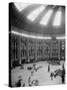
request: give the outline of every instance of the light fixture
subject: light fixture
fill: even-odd
[[[48,24],[50,19],[53,12],[52,8],[51,10],[48,10],[48,11],[44,16],[40,22],[40,24],[44,25],[45,26]]]
[[[47,7],[42,5],[30,13],[27,17],[27,19],[31,20],[29,21],[34,21],[38,16],[38,15]]]
[[[11,31],[11,33],[17,35],[22,36],[27,38],[40,39],[51,39],[51,37],[38,36],[26,34],[24,33],[20,33],[15,31]]]
[[[65,37],[56,37],[56,39],[65,39]]]
[[[19,11],[20,12],[24,9],[30,5],[32,4],[30,3],[26,3],[16,2],[14,3],[16,7]]]
[[[60,26],[61,24],[61,18],[62,14],[61,10],[58,10],[56,13],[53,23],[53,26]]]

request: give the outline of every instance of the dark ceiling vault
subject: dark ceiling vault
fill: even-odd
[[[57,35],[55,34],[60,35],[58,34],[63,35],[65,34],[65,6],[61,6],[63,7],[63,16],[62,21],[63,19],[63,23],[60,27],[56,27],[58,28],[48,25],[46,27],[42,26],[38,23],[39,21],[40,19],[40,18],[36,20],[38,21],[38,22],[33,23],[35,22],[29,22],[31,21],[27,20],[26,16],[28,15],[26,14],[32,11],[32,8],[30,7],[24,10],[22,14],[22,12],[20,13],[15,6],[14,3],[10,3],[9,6],[9,21],[10,25],[9,23],[10,27],[13,26],[20,29],[18,29],[19,33],[21,29],[21,33],[23,29],[24,30],[28,32],[36,33],[45,34],[43,35],[47,34],[54,35],[54,34]],[[39,6],[38,5],[34,5],[31,7],[35,8]],[[40,15],[41,18],[42,16],[44,12]],[[54,11],[54,14],[56,9],[57,11],[57,7]],[[50,6],[47,7],[50,8]]]

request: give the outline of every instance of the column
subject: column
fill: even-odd
[[[51,40],[50,49],[50,59],[52,59],[52,42]]]
[[[29,37],[27,40],[27,56],[28,62],[30,62],[29,53]]]
[[[58,40],[58,58],[60,61],[60,40]]]
[[[36,60],[34,61],[37,61],[37,39],[35,43],[36,44],[35,47],[35,58]]]
[[[19,64],[21,65],[22,64],[21,61],[21,36],[19,36]]]

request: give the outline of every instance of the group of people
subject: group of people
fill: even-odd
[[[38,80],[31,80],[31,79],[34,74],[34,72],[38,72],[36,71],[40,68],[35,66],[37,65],[35,64],[33,64],[33,69],[32,67],[31,75],[28,79],[28,82],[29,86],[34,86],[32,85],[37,86],[38,86],[39,82]]]
[[[52,71],[50,74],[51,80],[53,80],[54,73]],[[50,72],[50,64],[48,64],[48,72]]]
[[[23,86],[22,83],[23,80],[20,78],[15,84],[16,87],[21,87],[21,85],[24,87],[25,87],[25,83],[23,83]]]
[[[34,86],[32,85],[37,86],[38,86],[39,82],[38,80],[33,80],[31,79],[34,74],[35,71],[36,73],[39,68],[40,67],[36,67],[36,64],[33,64],[33,67],[31,72],[31,76],[28,77],[28,86]],[[21,87],[21,83],[24,88],[25,84],[25,83],[22,84],[23,81],[22,78],[19,78],[19,79],[15,84],[16,87]]]
[[[51,72],[50,64],[48,64],[48,73],[50,73],[51,80],[53,80],[53,78],[57,77],[55,76],[61,76],[62,83],[64,84],[65,82],[65,70],[64,65],[63,63],[62,68],[61,72],[62,71],[61,75],[59,75],[59,72],[54,73],[56,72],[54,71],[55,72]],[[36,67],[36,64],[33,64],[33,68],[31,72],[31,76],[29,76],[28,81],[28,86],[33,86],[33,85],[37,86],[39,83],[39,81],[37,80],[33,80],[31,79],[34,74],[34,72],[38,72],[36,71],[41,67]],[[21,87],[21,84],[23,80],[21,78],[17,81],[16,86],[17,87]],[[23,83],[23,88],[25,85],[25,83]],[[60,70],[59,68],[58,71],[60,71]]]
[[[61,79],[63,84],[65,83],[65,72],[64,63],[62,66],[62,70],[60,71],[62,71],[60,77],[61,75]],[[59,75],[59,72],[55,74],[53,73],[55,72],[51,72],[50,75],[52,81],[54,76],[54,78]],[[48,66],[48,72],[50,72],[50,63]]]

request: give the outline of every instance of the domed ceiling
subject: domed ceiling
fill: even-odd
[[[10,17],[10,22],[11,26],[18,28],[19,28],[18,31],[18,32],[22,32],[22,30],[29,32],[40,34],[48,35],[46,34],[53,35],[64,35],[65,33],[65,6],[50,5],[38,4],[34,4],[22,3],[16,2],[18,3],[10,3],[9,8],[9,12],[10,14],[9,19]]]

